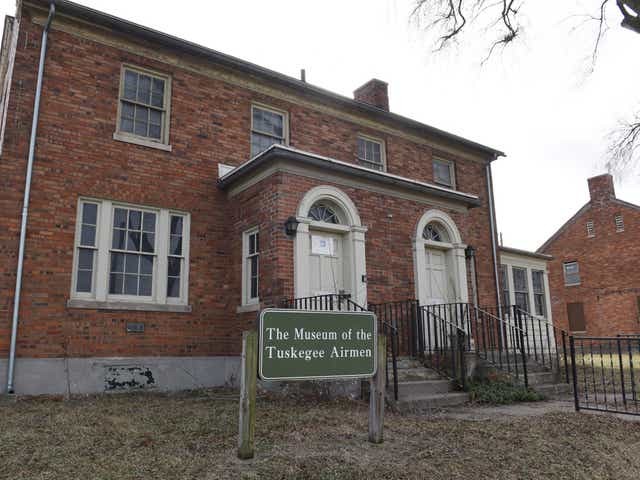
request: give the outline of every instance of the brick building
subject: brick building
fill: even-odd
[[[501,152],[390,112],[386,83],[374,79],[357,89],[352,99],[223,54],[69,2],[19,1],[17,16],[7,20],[2,50],[2,149],[0,161],[0,252],[4,259],[0,281],[0,386],[21,393],[95,392],[118,386],[118,371],[136,372],[160,388],[185,388],[233,383],[237,373],[242,330],[253,327],[258,310],[286,299],[346,292],[358,305],[411,298],[423,303],[470,302],[497,304],[497,253],[490,164]],[[30,189],[25,231],[21,226],[26,184]],[[17,280],[22,232],[25,236],[21,284]],[[15,369],[6,366],[12,357],[11,338],[15,339]],[[30,146],[34,117],[38,133]],[[42,72],[41,93],[37,96],[38,74]]]
[[[612,175],[605,174],[588,179],[590,200],[549,239],[540,248],[537,252],[551,255],[553,259],[549,263],[549,280],[554,321],[561,327],[571,332],[593,336],[614,336],[618,334],[640,333],[640,207],[616,198]]]

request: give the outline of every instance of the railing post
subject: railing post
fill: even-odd
[[[627,408],[627,402],[625,388],[624,371],[622,358],[621,345],[621,340],[618,335],[617,342],[618,355],[619,359],[620,373],[621,387],[622,399],[625,406],[625,411]]]
[[[520,343],[521,355],[523,363],[523,371],[525,388],[528,388],[528,382],[527,361],[527,357],[525,347],[525,333],[522,327],[522,320],[520,311],[518,311],[518,327],[519,331]]]
[[[569,336],[570,347],[570,351],[572,367],[573,384],[574,400],[575,410],[578,411],[580,410],[577,381],[577,373],[575,351],[575,340],[573,336]]]
[[[566,331],[562,330],[561,334],[562,338],[564,362],[565,375],[567,385],[569,382],[569,368],[567,356],[566,341]]]
[[[466,373],[465,350],[465,342],[466,342],[464,329],[457,329],[458,345],[459,356],[460,374],[460,385],[464,391],[466,389]]]

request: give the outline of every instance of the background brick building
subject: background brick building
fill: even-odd
[[[549,279],[554,322],[560,327],[575,333],[585,333],[592,336],[613,336],[623,333],[640,333],[640,207],[616,198],[612,175],[606,174],[588,179],[590,200],[545,243],[538,251],[552,256],[549,266]]]
[[[119,372],[136,372],[159,388],[186,388],[235,382],[242,331],[254,326],[257,310],[288,298],[328,291],[327,279],[333,280],[333,294],[344,291],[360,304],[414,298],[427,302],[467,301],[475,297],[482,306],[497,303],[496,254],[490,163],[503,153],[389,112],[386,83],[374,79],[357,90],[353,100],[220,53],[69,2],[58,1],[48,34],[28,219],[18,327],[15,390],[20,393],[92,392],[117,387]],[[42,35],[49,13],[48,1],[20,1],[3,43],[2,154],[0,161],[0,253],[4,259],[0,281],[0,389],[10,348],[21,215]],[[315,256],[313,236],[337,243],[326,257],[338,258],[340,273],[328,278],[321,269],[335,261]],[[474,246],[477,260],[473,282],[469,280],[464,247]],[[319,207],[328,207],[336,216],[318,219]],[[427,291],[435,277],[443,283],[441,292]],[[293,217],[293,234],[285,232],[285,221]]]

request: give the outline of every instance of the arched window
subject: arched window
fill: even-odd
[[[434,223],[428,223],[424,229],[422,234],[424,239],[437,242],[449,242],[449,237],[446,231],[440,226]]]
[[[326,203],[322,202],[316,202],[310,209],[308,215],[312,220],[324,222],[326,223],[337,224],[341,223],[335,209],[331,206]]]

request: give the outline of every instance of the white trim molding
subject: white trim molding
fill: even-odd
[[[367,228],[363,226],[357,209],[352,200],[342,191],[332,186],[322,185],[313,188],[307,192],[299,204],[296,214],[298,224],[294,244],[294,297],[300,297],[311,296],[311,291],[309,274],[310,242],[310,229],[318,229],[343,234],[345,239],[345,259],[350,262],[349,266],[350,278],[345,283],[351,295],[352,300],[360,305],[367,306],[366,274],[365,237]],[[342,216],[343,224],[331,224],[312,220],[309,216],[309,211],[314,204],[322,200],[329,201],[338,207]]]

